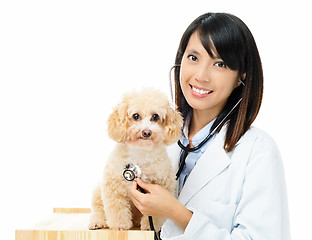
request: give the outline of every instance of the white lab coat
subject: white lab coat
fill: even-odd
[[[216,135],[191,172],[178,198],[180,202],[194,213],[184,233],[173,221],[167,219],[162,228],[161,233],[161,239],[213,240],[290,240],[290,235],[287,196],[283,166],[279,151],[274,141],[264,132],[254,127],[250,128],[239,141],[232,152],[226,153],[223,147],[226,130],[225,126],[221,131]],[[175,161],[177,166],[180,150],[176,143],[169,150],[169,154]]]

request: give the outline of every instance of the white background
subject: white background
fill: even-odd
[[[0,182],[0,196],[1,239],[14,239],[14,230],[28,227],[49,215],[54,207],[90,207],[91,192],[100,177],[105,161],[114,144],[107,136],[106,123],[109,113],[125,91],[150,86],[161,89],[169,95],[168,72],[173,63],[180,38],[188,25],[198,16],[209,11],[234,13],[248,25],[256,40],[263,63],[265,82],[264,99],[261,111],[254,125],[267,131],[278,143],[283,157],[288,188],[292,237],[296,239],[305,239],[310,236],[312,194],[309,194],[312,182],[311,165],[311,113],[311,54],[311,4],[307,1],[180,1],[83,1],[75,0],[34,1],[3,0],[0,4]]]

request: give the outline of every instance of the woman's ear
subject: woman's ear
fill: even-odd
[[[246,73],[243,73],[242,77],[241,75],[241,80],[244,81],[246,77]]]
[[[183,123],[183,119],[180,113],[179,112],[174,110],[170,107],[168,107],[166,116],[164,121],[165,135],[164,144],[166,145],[170,145],[177,141],[179,138],[181,134],[181,131]]]
[[[236,86],[240,86],[242,83],[244,87],[245,86],[245,82],[244,82],[246,77],[246,73],[244,73],[240,78],[238,81],[238,85]]]
[[[245,86],[245,82],[244,81],[246,77],[246,73],[244,73],[244,75],[243,73],[239,79],[238,78],[237,86],[236,87],[240,86],[242,84],[244,86]]]
[[[119,143],[123,142],[123,144],[126,140],[127,136],[127,129],[129,125],[128,113],[127,112],[128,107],[125,101],[121,102],[123,103],[118,104],[110,115],[108,119],[108,134],[110,138]]]

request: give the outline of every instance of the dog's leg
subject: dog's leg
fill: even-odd
[[[152,217],[154,227],[156,232],[160,232],[158,231],[162,228],[161,227],[165,221],[165,218],[161,217]]]
[[[175,194],[175,176],[173,172],[169,166],[168,168],[164,168],[169,170],[168,171],[166,174],[164,174],[165,177],[160,179],[156,179],[153,181],[152,182],[160,185],[167,190],[174,196]],[[153,224],[156,232],[158,232],[165,221],[165,218],[161,217],[152,217],[153,221]],[[149,230],[150,228],[150,226],[148,216],[143,216],[141,220],[141,230]]]
[[[132,214],[132,218],[133,226],[136,227],[140,227],[140,222],[142,217],[142,213],[136,208],[134,204],[130,201],[131,208]]]
[[[108,183],[104,184],[103,188],[104,194],[103,199],[105,215],[106,215],[107,223],[110,229],[119,230],[126,230],[130,229],[133,225],[132,220],[132,215],[131,206],[128,197],[128,188],[124,184],[120,184],[120,182],[116,181],[111,181]]]
[[[143,215],[141,219],[140,226],[141,224],[141,230],[150,230],[150,226],[148,216],[144,215]]]
[[[165,220],[165,218],[161,217],[152,217],[153,225],[155,229],[156,232],[158,232],[163,224]],[[149,217],[144,215],[141,219],[141,230],[150,230],[150,228]]]
[[[90,216],[89,225],[89,229],[91,230],[105,228],[107,227],[104,210],[103,207],[103,203],[101,197],[101,191],[100,186],[98,186],[94,189],[92,197],[92,212]]]

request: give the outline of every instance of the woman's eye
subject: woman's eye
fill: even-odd
[[[159,119],[159,115],[157,114],[153,114],[151,120],[152,121],[157,122]]]
[[[133,114],[132,118],[136,121],[140,119],[140,115],[136,113],[134,114]]]
[[[194,55],[188,55],[188,58],[192,61],[196,61],[199,59]]]
[[[224,62],[218,62],[214,64],[218,67],[225,68],[226,66]]]

